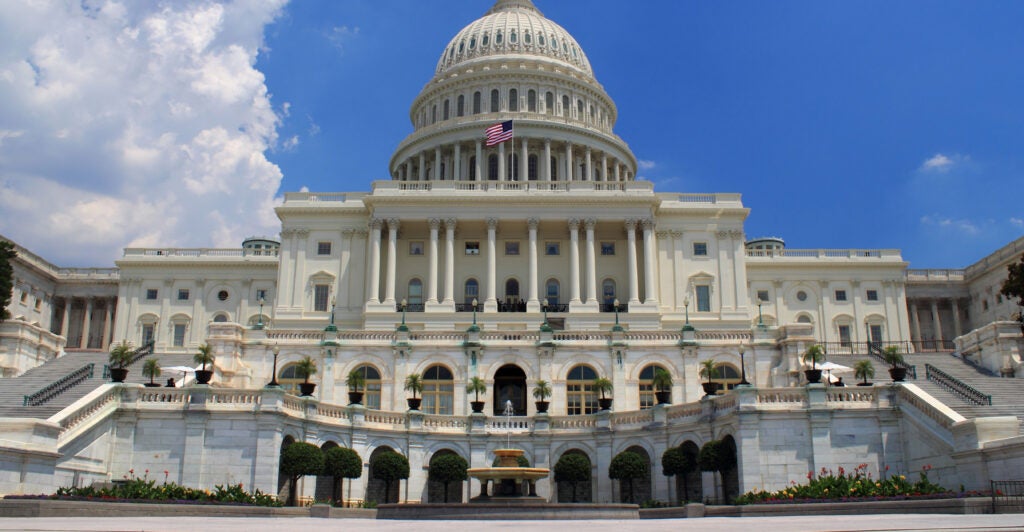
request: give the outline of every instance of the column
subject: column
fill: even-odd
[[[954,327],[955,337],[958,337],[962,335],[962,326],[960,316],[959,304],[957,298],[951,298],[951,304],[953,315],[954,323]]]
[[[368,223],[369,235],[370,263],[368,281],[369,294],[367,302],[375,304],[380,303],[379,295],[381,246],[381,232],[383,221],[376,218],[371,218]]]
[[[916,350],[920,350],[921,346],[920,342],[922,340],[918,307],[916,302],[909,304],[913,328],[913,335],[912,339]]]
[[[441,174],[441,159],[442,159],[440,146],[436,146],[434,153],[434,163],[433,180],[438,181],[443,179],[443,176]]]
[[[602,153],[601,162],[601,181],[608,181],[607,171],[608,169],[607,162],[607,153]]]
[[[397,242],[397,238],[399,226],[399,220],[396,218],[390,218],[387,223],[389,232],[388,249],[387,266],[385,288],[386,294],[384,303],[393,306],[395,301],[396,266]]]
[[[460,181],[462,180],[462,173],[461,168],[462,164],[461,155],[461,144],[457,142],[454,146],[453,175],[453,180]]]
[[[638,264],[636,252],[636,237],[635,232],[637,220],[626,220],[625,227],[627,234],[628,275],[629,287],[629,301],[630,305],[636,305],[640,303],[638,291]]]
[[[505,166],[506,162],[505,157],[505,143],[503,142],[498,145],[498,172],[497,181],[507,181]]]
[[[424,152],[420,152],[418,159],[419,163],[418,174],[418,181],[424,181],[426,177],[425,175],[426,169],[425,160],[425,156]]]
[[[405,163],[405,171],[404,180],[411,180],[412,174],[412,159],[407,159]]]
[[[496,230],[498,223],[497,218],[489,218],[487,221],[487,237],[488,241],[486,290],[484,308],[485,312],[497,312],[496,289]]]
[[[655,257],[656,259],[654,236],[653,232],[654,226],[654,219],[646,219],[642,221],[644,249],[645,271],[645,304],[653,305],[657,305],[658,301],[656,293],[655,264]]]
[[[587,303],[592,305],[599,303],[597,293],[596,262],[595,242],[594,233],[596,222],[594,218],[585,219],[586,240],[587,278]]]
[[[617,160],[614,164],[614,177],[616,182],[617,182],[621,181],[621,174],[620,176],[621,165]]]
[[[583,177],[583,181],[589,181],[593,179],[592,160],[592,155],[591,148],[588,146],[585,151],[585,174]]]
[[[112,300],[107,299],[105,303],[105,312],[102,337],[100,344],[100,348],[105,351],[109,349],[109,344],[112,316],[112,304],[116,304],[116,298]]]
[[[477,181],[484,181],[485,179],[482,173],[482,140],[477,140],[475,144],[475,175]]]
[[[436,303],[438,291],[437,289],[438,269],[438,233],[441,221],[439,219],[433,218],[428,221],[430,229],[429,258],[429,265],[427,285],[428,291],[428,303]]]
[[[528,139],[523,138],[521,142],[521,154],[519,164],[519,180],[523,182],[528,182]]]
[[[86,298],[86,306],[83,317],[82,334],[80,341],[80,349],[88,349],[88,341],[91,324],[91,314],[93,310],[93,306],[94,302],[93,298]],[[166,300],[167,296],[165,293],[164,297]]]
[[[446,237],[446,262],[445,281],[444,304],[449,305],[454,305],[454,259],[456,219],[452,218],[445,219]]]
[[[552,181],[551,170],[551,142],[550,138],[546,138],[544,142],[544,148],[543,169],[542,173],[544,181]]]
[[[941,348],[941,343],[944,339],[940,317],[937,305],[937,300],[932,299],[931,302],[931,310],[934,326],[935,341],[937,342],[936,349]]]
[[[65,338],[66,342],[69,330],[69,320],[70,310],[73,302],[73,298],[65,297],[64,299],[65,305],[64,303],[63,317],[61,327],[61,336]]]
[[[569,220],[568,224],[570,232],[570,273],[570,305],[577,305],[581,304],[580,295],[579,268],[579,229],[580,221],[574,218]]]
[[[571,142],[567,142],[565,152],[565,169],[566,167],[565,181],[574,181],[573,163],[572,146]]]
[[[537,218],[528,218],[529,238],[529,266],[528,289],[528,296],[527,301],[528,311],[539,311],[538,288],[538,260],[537,237],[537,229],[540,221]]]

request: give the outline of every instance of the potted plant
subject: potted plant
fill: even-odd
[[[868,379],[873,378],[875,374],[875,370],[871,361],[866,359],[856,361],[854,368],[855,378],[863,380],[856,386],[872,386]]]
[[[536,400],[535,405],[537,413],[547,413],[550,404],[546,399],[551,396],[552,390],[549,383],[544,380],[537,380],[533,389],[533,396]]]
[[[208,384],[213,376],[213,370],[207,370],[207,365],[212,365],[215,359],[212,346],[205,343],[198,346],[198,352],[193,356],[194,363],[202,365],[202,369],[195,372],[197,384]]]
[[[613,389],[612,381],[604,377],[600,377],[595,379],[593,384],[594,390],[599,393],[598,403],[601,410],[610,410],[613,401],[611,397],[606,397],[606,394],[610,395]]]
[[[473,376],[467,384],[467,393],[471,393],[475,395],[475,400],[471,402],[472,413],[483,413],[484,402],[479,400],[479,395],[482,393],[486,393],[486,384],[484,380],[479,377]]]
[[[300,396],[305,397],[312,396],[315,390],[316,384],[309,382],[310,377],[318,373],[318,369],[316,363],[310,356],[305,356],[296,363],[295,372],[296,376],[305,380],[299,384],[300,392]]]
[[[671,400],[673,380],[670,372],[662,368],[655,368],[652,383],[658,404],[670,404]]]
[[[907,371],[906,367],[900,367],[904,362],[904,358],[898,346],[893,345],[883,349],[882,353],[882,357],[885,362],[890,365],[889,374],[894,382],[901,382],[905,379]]]
[[[364,394],[365,380],[365,372],[361,368],[357,368],[350,371],[346,377],[345,382],[349,389],[348,395],[350,404],[362,404]]]
[[[132,344],[126,340],[123,340],[112,348],[109,354],[110,372],[112,382],[119,383],[124,382],[128,373],[127,365],[131,364],[134,352]]]
[[[407,376],[404,383],[404,390],[408,391],[412,393],[412,397],[407,399],[407,403],[410,410],[419,410],[422,399],[416,396],[421,393],[424,387],[421,375],[417,373],[414,373]]]
[[[716,395],[718,389],[718,384],[711,381],[719,376],[719,371],[713,359],[707,359],[700,363],[699,376],[707,379],[708,380],[701,384],[706,396]]]
[[[159,361],[155,358],[148,358],[145,362],[142,370],[143,376],[150,378],[149,382],[143,385],[147,387],[160,387],[160,384],[153,382],[155,378],[160,376],[161,372]]]
[[[806,363],[810,362],[812,368],[804,371],[806,378],[810,384],[820,383],[822,371],[816,368],[816,364],[825,361],[825,352],[821,345],[815,344],[807,348],[802,357],[802,361]]]

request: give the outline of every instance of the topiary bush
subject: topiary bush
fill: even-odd
[[[457,454],[443,454],[430,461],[428,475],[429,480],[442,483],[444,486],[444,502],[448,504],[449,485],[453,482],[461,482],[468,479],[467,468],[468,470],[468,464],[466,460]]]
[[[361,478],[363,467],[361,458],[357,452],[351,449],[343,447],[334,447],[324,452],[324,465],[322,473],[333,477],[334,481],[332,490],[334,501],[342,501],[340,486],[342,479],[346,478],[350,479]],[[350,483],[350,499],[351,497],[351,481]]]
[[[385,499],[390,497],[392,483],[396,481],[400,481],[409,477],[410,468],[408,460],[405,456],[393,451],[387,451],[378,454],[371,459],[371,470],[374,479],[380,480],[385,483]],[[385,503],[392,501],[385,500]]]
[[[588,458],[580,454],[572,453],[568,453],[562,455],[554,467],[555,481],[560,483],[565,482],[571,484],[573,493],[572,502],[577,502],[577,484],[581,482],[589,482],[591,479],[591,464]]]
[[[613,458],[609,466],[609,479],[620,480],[620,490],[626,503],[634,503],[633,488],[633,480],[645,478],[648,473],[648,466],[646,460],[637,453],[630,451],[624,451]],[[622,483],[625,483],[625,489],[621,489]]]
[[[301,476],[310,475],[318,475],[323,471],[324,463],[324,455],[320,448],[310,443],[302,442],[298,442],[290,444],[281,452],[280,473],[288,478],[290,482],[289,499],[289,505],[294,506],[296,498],[296,483]]]

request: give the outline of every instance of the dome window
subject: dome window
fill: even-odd
[[[564,43],[563,43],[562,45],[563,53],[569,54],[568,45]]]
[[[481,114],[481,91],[475,91],[473,97],[473,114]]]
[[[498,89],[492,89],[490,96],[490,112],[494,113],[499,112],[500,108],[499,104],[500,102],[500,95]]]
[[[458,47],[459,54],[462,54],[464,50],[465,46],[465,42],[463,41],[459,43],[459,49]]]
[[[450,111],[450,101],[446,99],[443,104],[443,112],[442,116],[444,121],[449,119]]]
[[[510,44],[514,44],[517,43],[517,34],[515,30],[514,30],[510,32],[510,34],[509,38]]]
[[[527,107],[529,112],[537,112],[537,96],[536,91],[532,90],[528,90],[527,101]]]
[[[514,112],[519,110],[518,105],[518,94],[517,90],[513,88],[514,89],[510,89],[509,94],[508,110]]]
[[[527,44],[531,44],[532,42],[532,37],[530,33],[528,32],[524,32],[524,43]]]
[[[485,33],[482,37],[482,46],[486,48],[489,44],[489,34]]]
[[[456,116],[460,117],[464,116],[465,100],[464,95],[459,95],[457,100],[456,111]]]
[[[545,39],[543,35],[544,34],[539,34],[538,37],[538,43],[540,46],[544,46],[545,44]]]
[[[500,31],[496,34],[495,38],[495,42],[497,45],[501,45],[503,41],[503,36],[501,32]]]
[[[558,43],[556,38],[555,38],[553,34],[551,37],[552,49],[553,47],[556,51],[558,48]]]
[[[575,46],[572,46],[572,54],[575,59],[577,56],[577,51]]]
[[[471,50],[475,49],[476,43],[476,38],[474,37],[472,37],[469,42],[469,49]]]

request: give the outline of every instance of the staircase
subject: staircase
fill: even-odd
[[[9,417],[48,418],[110,380],[103,376],[103,368],[108,362],[109,356],[107,352],[85,351],[77,351],[68,353],[30,370],[15,378],[0,379],[0,416]],[[90,363],[96,364],[92,378],[88,378],[59,395],[38,406],[23,406],[24,396],[31,394]],[[179,366],[196,366],[192,361],[193,354],[161,354],[155,355],[162,367]],[[146,356],[129,366],[129,373],[125,383],[143,383],[148,381],[140,372]],[[163,378],[153,381],[163,384],[168,377],[174,377],[176,381],[180,381],[182,375],[163,372]]]

